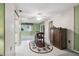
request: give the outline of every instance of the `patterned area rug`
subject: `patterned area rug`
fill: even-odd
[[[51,45],[45,44],[45,47],[41,47],[41,48],[36,46],[36,45],[33,41],[29,43],[29,48],[34,52],[42,54],[50,52],[53,50],[53,46]]]

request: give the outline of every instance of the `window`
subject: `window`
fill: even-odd
[[[21,31],[27,31],[25,32],[29,31],[28,32],[32,31],[32,24],[28,23],[22,23],[21,26]]]

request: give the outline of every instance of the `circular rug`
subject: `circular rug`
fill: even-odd
[[[42,54],[50,52],[53,50],[53,46],[51,45],[49,45],[45,43],[45,47],[41,47],[41,48],[36,46],[35,41],[34,43],[33,41],[29,43],[29,48],[34,52]]]

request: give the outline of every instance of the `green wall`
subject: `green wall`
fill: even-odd
[[[74,49],[78,51],[79,51],[79,5],[77,6],[76,6],[74,10],[75,10],[75,26],[74,31],[75,29],[75,34],[74,45]]]
[[[26,31],[28,32],[24,31],[21,31],[21,35],[26,35],[24,36],[29,35],[34,35],[36,33],[34,32],[40,31],[40,24],[38,23],[34,23],[32,26],[32,31],[30,32]]]
[[[40,31],[40,24],[38,23],[39,24],[36,23],[34,24],[33,25],[33,31],[34,33],[38,31]]]
[[[4,55],[4,4],[0,3],[0,55]]]
[[[40,29],[41,32],[44,32],[45,30],[44,20],[43,22],[39,23],[41,28]]]

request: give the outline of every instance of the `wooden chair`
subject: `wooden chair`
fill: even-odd
[[[44,33],[42,32],[40,32],[36,34],[35,37],[35,42],[37,47],[45,47],[44,35]]]

